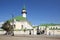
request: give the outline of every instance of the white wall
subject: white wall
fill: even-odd
[[[14,29],[21,29],[22,27],[21,26],[23,25],[23,28],[32,29],[32,26],[26,21],[19,21],[21,22],[16,21],[15,24],[16,28]]]
[[[26,32],[22,31],[14,31],[14,34],[24,34],[29,35],[30,31],[29,33],[29,30],[25,31]],[[7,32],[5,31],[0,31],[0,34],[5,34]],[[31,35],[36,35],[32,32],[34,31],[31,31]]]
[[[45,26],[39,26],[40,31],[41,30],[44,30],[45,28]]]
[[[50,32],[50,35],[60,35],[60,30],[50,30],[48,29],[52,27],[53,29],[53,27],[56,28],[56,27],[59,28],[60,28],[60,26],[49,26],[47,29],[47,34],[48,36]]]

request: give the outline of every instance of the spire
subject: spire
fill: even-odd
[[[23,7],[23,10],[26,10],[25,4]]]
[[[27,13],[26,10],[25,4],[22,9],[22,14],[25,13],[26,14]]]

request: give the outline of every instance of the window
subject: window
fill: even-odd
[[[52,26],[51,29],[53,29]]]
[[[57,27],[56,28],[57,30]]]

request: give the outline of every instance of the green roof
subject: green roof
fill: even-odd
[[[21,16],[17,16],[7,21],[12,21],[14,19],[17,21],[26,21],[27,19]]]
[[[60,25],[60,24],[56,24],[50,23],[52,24],[42,24],[39,26],[53,26]]]
[[[17,16],[9,20],[6,20],[12,22],[14,18],[16,21],[26,21],[32,26],[31,22],[30,22],[25,18],[21,16]]]
[[[13,19],[16,19],[16,21],[26,21],[26,18],[25,18],[21,16],[18,16]]]
[[[33,28],[36,28],[38,26],[33,26]]]

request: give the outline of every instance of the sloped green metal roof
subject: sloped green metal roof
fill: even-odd
[[[17,16],[9,20],[8,21],[12,22],[14,18],[16,21],[26,21],[27,19],[21,16]]]
[[[27,19],[21,16],[18,16],[14,18],[16,21],[26,21]]]
[[[42,24],[39,26],[53,26],[60,25],[60,24],[56,24],[50,23],[52,24]]]
[[[42,24],[38,25],[38,26],[43,27],[55,26],[60,26],[60,24],[57,24],[51,23],[49,24]],[[33,26],[34,28],[37,27],[37,26]]]
[[[31,22],[28,21],[27,18],[25,18],[21,16],[17,16],[9,20],[8,21],[12,22],[14,18],[16,21],[27,21],[29,24],[30,25],[32,26]]]

